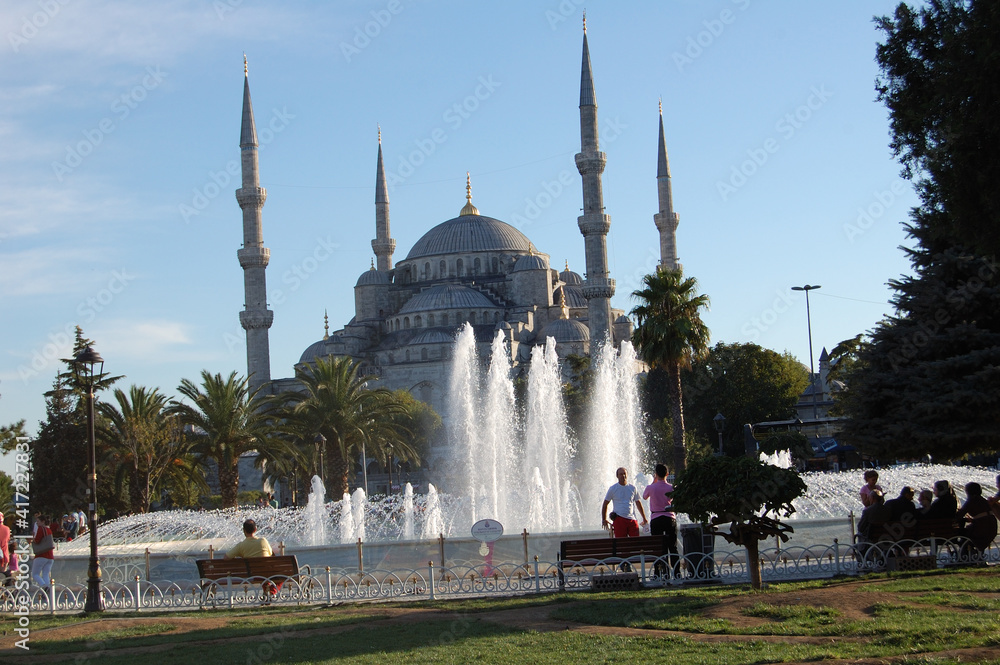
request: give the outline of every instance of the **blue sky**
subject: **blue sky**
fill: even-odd
[[[275,322],[270,330],[272,377],[290,376],[302,350],[322,336],[325,309],[335,330],[353,316],[353,284],[372,258],[377,123],[381,125],[398,261],[427,229],[457,215],[464,202],[466,171],[471,172],[474,204],[485,214],[518,226],[555,265],[584,272],[583,241],[575,223],[583,201],[573,157],[579,149],[579,96],[583,2],[263,2],[255,0],[166,0],[151,4],[112,0],[4,0],[0,13],[0,306],[3,312],[0,423],[26,418],[32,431],[44,416],[44,397],[79,324],[106,360],[106,371],[174,395],[181,378],[197,379],[200,371],[247,371],[238,311],[242,309],[241,214],[234,197],[245,51],[261,147],[264,239],[272,257],[267,276]],[[657,262],[656,137],[661,96],[672,172],[680,261],[713,303],[706,317],[714,342],[752,342],[808,360],[805,300],[789,286],[822,284],[810,297],[815,351],[867,330],[891,309],[886,281],[910,270],[898,246],[908,243],[900,224],[917,200],[890,153],[886,110],[875,99],[875,14],[891,13],[895,2],[867,0],[832,3],[744,0],[585,3],[603,148],[607,155],[603,197],[612,224],[607,246],[618,308],[632,308],[629,295]]]

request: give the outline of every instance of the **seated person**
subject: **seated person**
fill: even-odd
[[[889,518],[889,511],[885,505],[884,496],[881,490],[875,489],[870,492],[870,505],[862,513],[861,519],[858,523],[858,531],[864,541],[870,543],[878,541],[882,535],[883,527]]]
[[[936,498],[929,508],[923,515],[923,519],[928,520],[954,520],[958,509],[958,504],[955,492],[947,480],[940,480],[935,482],[934,487],[934,493]]]
[[[967,497],[966,501],[958,511],[956,517],[960,520],[967,522],[962,532],[973,544],[981,556],[997,536],[997,520],[993,514],[987,501],[982,495],[982,486],[978,483],[970,482],[965,487]]]
[[[871,493],[875,490],[882,492],[883,490],[878,484],[879,474],[873,469],[868,469],[863,475],[865,482],[860,491],[860,498],[864,507],[870,506],[872,502]]]
[[[932,491],[928,489],[925,489],[920,492],[918,499],[919,507],[917,513],[917,518],[922,518],[929,511],[934,499],[934,495]]]
[[[885,506],[888,512],[888,519],[884,529],[893,541],[898,541],[910,536],[916,524],[917,507],[914,503],[915,489],[909,486],[904,486],[897,498],[886,501]]]
[[[251,519],[247,519],[243,525],[243,531],[245,539],[229,550],[225,555],[225,559],[238,558],[268,557],[273,555],[271,547],[266,538],[258,537],[255,535],[257,528],[255,521]]]

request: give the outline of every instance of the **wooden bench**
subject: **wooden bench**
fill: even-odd
[[[922,570],[937,569],[937,551],[938,545],[950,540],[964,537],[961,526],[953,519],[918,520],[914,523],[892,522],[881,525],[874,529],[872,542],[860,540],[860,533],[856,538],[856,546],[863,557],[870,547],[876,547],[881,553],[881,558],[886,569],[895,571]],[[928,543],[931,547],[931,554],[911,554],[910,549],[913,543]],[[873,566],[878,563],[876,559],[870,559]]]
[[[299,569],[296,556],[292,555],[246,558],[195,560],[203,588],[226,580],[236,584],[246,582],[261,583],[272,578],[280,579],[275,586],[280,587],[283,578],[296,579],[299,574]]]
[[[561,541],[559,553],[559,578],[560,588],[565,586],[564,570],[578,566],[592,567],[604,563],[610,566],[630,560],[634,561],[644,554],[651,562],[657,558],[670,554],[667,549],[667,536],[655,535],[626,538],[603,538]]]

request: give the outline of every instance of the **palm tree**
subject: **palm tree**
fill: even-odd
[[[641,358],[653,368],[661,368],[667,372],[674,448],[674,467],[676,471],[684,471],[686,450],[684,440],[683,400],[680,371],[694,356],[702,354],[707,350],[710,334],[700,315],[700,310],[709,304],[708,295],[697,295],[697,281],[693,278],[684,278],[681,269],[671,270],[660,267],[656,273],[644,276],[643,281],[645,288],[633,292],[632,296],[641,302],[631,312],[638,320],[632,339]]]
[[[119,388],[113,392],[117,404],[102,402],[97,406],[103,418],[97,434],[109,446],[103,463],[111,467],[116,491],[120,494],[127,484],[130,511],[134,513],[148,513],[151,498],[172,479],[205,484],[189,454],[191,443],[183,437],[181,426],[176,417],[168,414],[168,398],[156,389],[150,390],[133,384],[127,394]]]
[[[234,370],[225,380],[221,375],[202,371],[202,385],[198,386],[185,378],[177,390],[194,405],[172,402],[170,413],[177,415],[183,424],[191,426],[194,431],[192,452],[217,463],[221,497],[223,508],[236,507],[239,481],[239,457],[246,452],[257,451],[268,455],[295,454],[287,442],[275,435],[268,416],[263,409],[264,403],[257,391],[249,392],[247,379],[239,377]]]
[[[302,390],[281,394],[275,414],[281,421],[280,428],[299,441],[300,446],[308,448],[317,434],[322,434],[327,440],[325,462],[329,496],[340,496],[349,489],[350,460],[361,451],[363,442],[367,453],[383,455],[390,450],[397,459],[417,461],[417,454],[408,443],[405,422],[407,410],[391,392],[383,388],[368,389],[366,385],[370,379],[359,375],[359,365],[350,358],[320,358],[315,363],[297,369],[296,375]]]

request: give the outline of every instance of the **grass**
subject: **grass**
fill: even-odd
[[[74,662],[96,658],[103,665],[124,665],[155,658],[156,665],[188,665],[191,661],[227,664],[294,662],[298,665],[334,663],[502,663],[593,663],[638,660],[721,664],[895,658],[906,665],[944,665],[961,661],[935,655],[952,649],[1000,647],[1000,602],[996,577],[979,570],[871,578],[861,586],[852,581],[845,593],[882,592],[870,616],[860,619],[846,617],[835,607],[809,605],[808,590],[845,584],[836,580],[774,585],[759,593],[744,587],[723,586],[612,593],[565,593],[512,598],[324,607],[148,614],[141,615],[152,622],[103,631],[98,622],[84,640],[43,641],[45,624],[55,627],[91,619],[82,617],[33,618],[32,654],[47,654],[45,662]],[[542,632],[502,625],[490,612],[544,607],[553,622]],[[172,631],[178,617],[199,616],[225,620],[222,627],[178,633]],[[741,609],[738,616],[726,609],[733,621],[705,616],[722,603],[735,601]],[[608,632],[603,625],[643,629],[643,633]],[[405,620],[382,621],[387,614],[405,612]],[[146,651],[128,654],[121,649],[145,647]],[[736,639],[718,639],[712,635],[730,635]],[[563,627],[594,628],[568,631]]]

